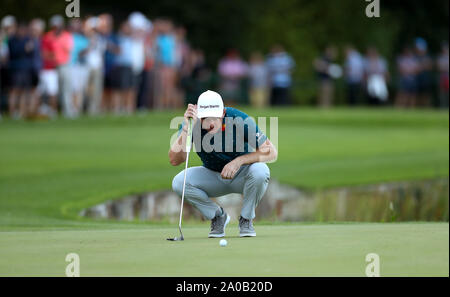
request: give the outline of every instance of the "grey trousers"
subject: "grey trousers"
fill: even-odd
[[[99,114],[101,112],[100,107],[101,109],[101,104],[103,92],[103,69],[91,69],[89,72],[89,78],[87,87],[88,103],[88,113],[91,115]]]
[[[72,87],[71,85],[72,79],[76,79],[71,76],[71,70],[70,65],[66,65],[58,67],[59,84],[59,88],[61,96],[62,107],[64,115],[68,117],[72,117],[75,115],[75,111],[72,99],[71,93]]]
[[[255,216],[255,209],[266,191],[270,177],[270,171],[268,167],[265,163],[254,163],[250,165],[243,165],[233,179],[223,179],[219,172],[213,171],[202,166],[188,168],[186,180],[185,195],[185,200],[199,210],[206,219],[213,219],[219,207],[216,203],[211,200],[210,197],[218,197],[232,193],[238,193],[243,194],[243,203],[241,212],[241,216],[247,219],[253,219]],[[175,192],[181,196],[182,192],[184,175],[184,170],[175,176],[172,183],[172,187]]]

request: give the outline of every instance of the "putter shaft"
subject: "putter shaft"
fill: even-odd
[[[184,240],[184,238],[181,227],[182,222],[182,218],[184,201],[185,190],[187,173],[189,157],[192,141],[192,118],[189,118],[188,129],[188,131],[186,139],[186,158],[185,165],[184,178],[182,192],[181,203],[180,212],[179,223],[179,227],[180,237],[176,237],[172,239],[167,239],[169,240],[173,240],[175,241],[180,240]]]

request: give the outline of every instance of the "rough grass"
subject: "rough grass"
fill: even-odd
[[[170,137],[175,131],[169,129],[170,119],[182,112],[156,112],[129,117],[84,118],[76,120],[59,120],[47,122],[30,122],[2,121],[0,127],[0,225],[16,225],[33,226],[47,223],[45,217],[56,218],[75,218],[79,210],[107,199],[149,190],[170,188],[172,178],[182,167],[170,167],[167,158]],[[386,109],[374,110],[355,109],[319,110],[291,108],[252,111],[247,109],[249,114],[256,116],[278,117],[278,141],[279,157],[276,163],[270,164],[272,177],[289,184],[301,187],[314,188],[366,184],[397,180],[422,179],[448,175],[449,167],[449,122],[448,113],[433,111],[402,111]],[[192,165],[200,164],[198,157],[194,155]]]

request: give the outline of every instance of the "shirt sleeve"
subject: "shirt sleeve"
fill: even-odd
[[[51,50],[50,43],[47,36],[45,36],[42,38],[41,45],[41,50],[44,52],[50,51]]]
[[[178,133],[177,137],[178,135],[179,137],[182,132],[182,130],[184,126],[184,120],[179,126]]]
[[[267,136],[261,131],[253,119],[249,117],[248,116],[245,120],[244,131],[244,139],[249,145],[255,149],[257,149],[267,140]]]

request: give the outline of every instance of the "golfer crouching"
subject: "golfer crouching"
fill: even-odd
[[[185,141],[188,130],[189,117],[192,119],[193,131],[193,141],[196,151],[203,163],[203,166],[191,167],[187,169],[187,175],[185,187],[185,199],[192,205],[201,212],[203,216],[211,221],[211,230],[208,237],[224,237],[226,225],[231,221],[229,215],[209,197],[219,197],[231,193],[241,193],[244,198],[239,220],[240,237],[246,237],[257,236],[252,221],[255,216],[255,209],[266,191],[270,176],[270,171],[265,162],[275,161],[278,153],[270,141],[259,129],[254,120],[244,113],[234,108],[224,106],[221,96],[213,91],[206,91],[200,95],[196,105],[189,104],[184,116],[184,121],[180,128],[178,137],[169,150],[170,163],[174,166],[179,165],[186,161]],[[174,177],[172,184],[173,190],[181,196],[183,187],[184,175],[184,170]]]

